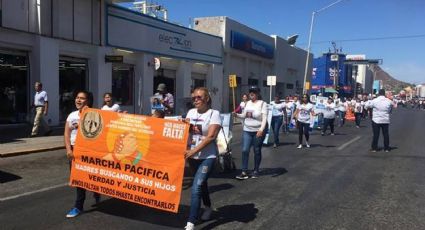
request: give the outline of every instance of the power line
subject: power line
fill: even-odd
[[[351,39],[333,40],[323,41],[311,42],[314,44],[321,44],[333,42],[360,42],[364,41],[381,40],[391,40],[400,39],[419,38],[425,38],[425,34],[421,34],[417,35],[413,35],[395,36],[382,37],[364,38]],[[306,44],[299,44],[299,46],[304,45]]]

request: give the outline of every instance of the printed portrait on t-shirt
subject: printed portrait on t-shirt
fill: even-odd
[[[247,110],[246,114],[246,118],[253,118],[253,111],[251,110]]]

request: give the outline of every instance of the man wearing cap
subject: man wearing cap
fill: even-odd
[[[36,115],[35,113],[34,123],[31,135],[30,137],[34,137],[38,135],[38,132],[41,125],[45,131],[45,135],[49,135],[51,133],[51,129],[45,121],[43,116],[46,116],[48,112],[48,99],[46,91],[42,90],[42,83],[38,82],[35,82],[35,90],[36,92],[34,98],[33,107],[35,107]]]
[[[160,96],[163,98],[161,99],[160,100],[160,104],[161,103],[164,109],[165,114],[167,115],[171,115],[173,114],[174,104],[174,98],[172,94],[167,92],[167,89],[165,84],[163,83],[159,83],[157,89],[158,92],[153,96]]]

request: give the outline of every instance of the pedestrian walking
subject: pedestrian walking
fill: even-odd
[[[242,96],[242,100],[239,105],[233,112],[236,113],[243,113],[244,110],[247,102],[248,102],[248,95],[244,93]]]
[[[294,110],[294,102],[290,101],[290,99],[288,95],[285,99],[285,107],[286,113],[284,113],[285,119],[285,133],[289,133],[289,130],[292,118],[294,117],[292,117]]]
[[[33,106],[35,109],[35,115],[34,122],[32,130],[30,137],[34,137],[38,135],[40,127],[43,129],[44,133],[45,136],[50,135],[51,131],[50,127],[44,119],[45,115],[46,117],[48,113],[48,97],[47,92],[42,89],[42,83],[40,82],[35,82],[35,91]]]
[[[251,87],[249,90],[249,95],[250,101],[247,102],[244,112],[241,114],[232,113],[236,116],[244,119],[243,125],[242,144],[242,170],[240,175],[236,176],[237,179],[244,180],[249,178],[248,173],[248,167],[249,155],[251,146],[253,146],[254,152],[254,169],[251,175],[251,178],[257,178],[259,175],[259,169],[262,157],[261,149],[262,149],[264,139],[266,134],[268,130],[267,119],[268,114],[267,105],[261,98],[260,93],[260,89],[257,87]]]
[[[299,144],[297,148],[300,149],[302,148],[302,144],[303,136],[304,135],[306,140],[305,143],[307,148],[310,148],[309,141],[309,133],[311,118],[312,120],[315,115],[312,108],[314,107],[309,101],[309,96],[306,94],[304,94],[301,99],[300,104],[298,105],[294,115],[297,120],[297,125],[299,132]]]
[[[323,136],[326,135],[327,127],[329,126],[331,131],[331,135],[335,135],[334,133],[334,129],[335,115],[336,117],[335,110],[335,103],[334,103],[332,98],[330,96],[328,100],[325,104],[325,109],[323,110],[324,124],[321,135]]]
[[[359,98],[357,98],[355,103],[353,103],[353,106],[355,117],[356,128],[360,128],[360,125],[363,113],[363,106],[364,106]]]
[[[285,103],[281,102],[279,96],[275,96],[273,101],[270,104],[272,111],[271,128],[273,132],[274,140],[273,148],[274,146],[274,148],[278,147],[279,143],[279,132],[281,127],[283,123],[284,115],[286,112],[286,108]]]
[[[115,103],[114,102],[112,94],[112,93],[107,92],[109,93],[105,93],[103,97],[104,99],[103,105],[101,109],[102,110],[112,111],[117,112],[121,112],[121,109],[119,105]]]
[[[219,111],[211,109],[212,101],[208,89],[203,87],[195,89],[192,98],[195,108],[190,109],[187,114],[186,118],[190,123],[190,150],[186,151],[185,156],[188,160],[191,169],[195,172],[191,192],[191,197],[190,212],[187,224],[185,228],[187,230],[191,230],[195,228],[195,224],[198,218],[202,199],[205,208],[201,218],[203,220],[207,220],[211,218],[212,208],[209,194],[207,181],[210,175],[213,170],[218,152],[216,141],[217,136],[221,128],[221,120]]]
[[[161,109],[163,109],[164,110],[166,115],[172,115],[174,112],[174,98],[172,94],[168,92],[166,85],[167,84],[161,83],[159,83],[157,89],[157,93],[156,93],[153,95],[159,97],[159,102],[161,105]]]
[[[80,116],[83,110],[83,109],[92,107],[93,97],[91,93],[86,91],[79,91],[75,99],[75,107],[78,109],[75,111],[70,113],[67,118],[65,123],[64,134],[64,139],[66,150],[66,154],[69,160],[69,165],[71,169],[74,158],[73,151],[78,130],[79,126]],[[66,215],[67,218],[72,218],[80,215],[83,211],[86,194],[86,189],[76,187],[76,198],[74,206]],[[100,202],[100,194],[94,192],[94,198],[96,204]]]
[[[391,100],[385,97],[385,90],[380,88],[378,97],[370,101],[366,104],[366,108],[372,108],[372,123],[373,137],[371,147],[371,152],[376,152],[378,149],[378,142],[381,129],[382,130],[384,142],[384,152],[390,152],[389,141],[389,134],[390,114],[393,108],[393,104]]]

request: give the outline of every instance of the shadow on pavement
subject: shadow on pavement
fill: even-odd
[[[5,183],[21,179],[23,178],[17,175],[6,172],[0,170],[0,183]]]
[[[178,228],[183,228],[186,223],[187,217],[189,213],[190,207],[186,205],[180,205],[178,213],[174,213],[162,211],[157,209],[147,207],[116,199],[113,198],[108,200],[103,201],[96,206],[98,207],[87,212],[96,211],[101,212],[106,214],[138,221],[143,222],[151,223],[152,224]]]
[[[217,208],[215,212],[213,212],[212,218],[207,225],[202,227],[202,229],[213,229],[221,225],[232,222],[238,222],[247,223],[253,221],[257,216],[258,210],[253,203],[248,203],[250,204],[229,205]]]

